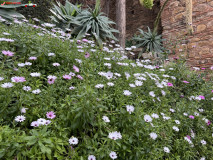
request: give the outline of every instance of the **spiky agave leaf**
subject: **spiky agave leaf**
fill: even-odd
[[[50,17],[52,21],[52,23],[56,24],[59,27],[65,30],[67,28],[73,28],[73,24],[75,20],[74,19],[75,16],[81,12],[80,5],[74,5],[67,0],[64,7],[60,2],[56,2],[56,4],[53,4],[53,8],[50,9],[50,12],[53,14]]]
[[[152,9],[152,8],[154,4],[153,5],[153,0],[139,0],[141,5],[145,7],[145,8]]]

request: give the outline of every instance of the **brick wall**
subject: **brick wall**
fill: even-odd
[[[195,66],[204,68],[208,68],[213,65],[213,0],[193,0],[193,25],[194,33],[191,35],[187,35],[186,29],[186,25],[185,10],[186,12],[185,4],[185,0],[170,0],[165,9],[163,13],[161,18],[163,31],[163,38],[174,41],[175,38],[180,40],[186,37],[186,40],[182,40],[177,49],[176,50],[176,55],[184,54],[186,56],[188,64],[193,67]],[[161,5],[162,5],[165,0],[161,0]],[[181,37],[183,38],[176,38]]]

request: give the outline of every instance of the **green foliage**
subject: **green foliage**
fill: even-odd
[[[153,5],[153,0],[139,0],[141,5],[145,7],[145,8],[152,9],[152,8],[154,4]]]
[[[93,41],[86,42],[73,40],[59,36],[61,34],[55,33],[59,37],[54,37],[44,28],[34,27],[25,23],[6,26],[0,23],[0,37],[14,40],[14,42],[1,41],[0,46],[1,73],[0,90],[0,159],[10,160],[15,159],[25,160],[32,159],[83,160],[87,160],[89,155],[95,155],[97,159],[110,160],[109,153],[114,150],[120,160],[151,160],[160,159],[178,160],[199,159],[203,157],[210,160],[213,156],[212,149],[212,124],[207,125],[204,118],[213,121],[212,96],[212,82],[205,81],[193,71],[188,70],[181,59],[164,67],[162,66],[158,69],[147,61],[136,61],[129,60],[124,56],[120,56],[115,52],[100,51]],[[33,127],[31,123],[41,118],[48,119],[45,114],[50,111],[54,111],[56,117],[52,119],[50,124]],[[26,81],[18,83],[13,82],[14,86],[10,88],[5,88],[1,85],[10,81],[13,76],[25,77]],[[109,133],[117,131],[123,135],[121,139],[113,140],[108,137]],[[144,115],[150,115],[158,113],[159,119],[152,118],[152,123],[144,121]],[[76,75],[82,75],[82,80],[73,75],[70,80],[62,78],[74,71]],[[70,145],[68,139],[73,136],[79,140],[77,145]],[[189,100],[190,96],[204,95],[206,99],[198,100]],[[54,84],[48,84],[48,75],[53,75],[57,77]],[[8,57],[2,54],[3,50],[14,52],[14,56]],[[18,122],[14,119],[19,115],[24,115],[26,119],[22,122]],[[134,106],[134,111],[130,114],[126,108],[127,104]],[[131,83],[136,85],[136,80],[143,82],[142,86],[129,87]],[[184,139],[190,134],[193,147]],[[101,76],[104,72],[112,72],[114,76]],[[156,139],[149,138],[152,131],[158,135]],[[23,91],[23,86],[31,86],[31,91]],[[34,72],[42,73],[40,77],[31,77]],[[32,64],[21,67],[17,64],[31,62]],[[133,92],[128,96],[124,95],[124,89]],[[102,116],[107,116],[111,122],[105,122]],[[79,67],[79,72],[73,70],[73,65]],[[170,148],[170,153],[164,152],[164,147]],[[39,94],[32,93],[36,89],[42,90]],[[32,56],[37,57],[35,61],[28,59]],[[104,84],[103,88],[96,87],[97,84]],[[201,140],[205,140],[207,144],[202,146]],[[173,130],[174,125],[178,127],[179,131]],[[52,65],[56,62],[60,63],[58,67]],[[109,86],[107,82],[112,82],[115,86]],[[195,133],[195,138],[191,136],[191,130]],[[55,56],[48,56],[48,53],[55,53]],[[26,114],[20,111],[26,107]],[[155,93],[154,97],[150,95],[151,90]],[[167,86],[168,82],[172,83],[173,87]],[[188,115],[194,115],[194,119],[190,119]],[[86,51],[91,55],[85,58]],[[76,88],[71,90],[69,86],[73,86]],[[181,121],[178,125],[175,120]],[[182,83],[186,80],[190,83]],[[128,72],[130,77],[125,76]],[[171,118],[166,121],[165,117]],[[109,64],[112,66],[109,71]]]
[[[109,25],[115,24],[114,22],[109,20],[108,17],[104,16],[102,12],[100,12],[100,4],[96,2],[96,6],[94,10],[90,9],[88,12],[88,10],[84,10],[79,14],[76,16],[75,21],[75,27],[71,34],[73,34],[77,36],[76,38],[79,39],[81,38],[87,33],[91,34],[96,40],[98,42],[99,46],[102,46],[102,41],[108,39],[106,38],[117,40],[113,34],[114,33],[118,33],[118,31],[110,27],[112,26]]]
[[[140,57],[142,53],[147,52],[163,52],[164,48],[163,47],[162,41],[163,41],[161,37],[162,37],[161,35],[157,35],[157,33],[151,31],[149,27],[148,28],[148,32],[144,32],[143,30],[139,29],[140,33],[140,35],[136,37],[133,38],[134,42],[135,40],[136,46],[136,47],[140,48],[141,47],[143,48],[142,52],[139,57]]]
[[[71,4],[68,0],[66,0],[65,5],[64,7],[60,2],[56,2],[57,4],[58,5],[53,4],[53,8],[51,9],[50,10],[53,15],[54,16],[50,16],[51,19],[53,23],[54,23],[59,27],[65,30],[65,28],[69,28],[71,29],[73,28],[73,24],[74,18],[75,17],[81,12],[80,5],[75,5]]]

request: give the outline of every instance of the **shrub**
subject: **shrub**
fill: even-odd
[[[100,12],[100,2],[96,2],[96,5],[94,10],[90,9],[89,11],[87,10],[83,10],[81,13],[76,16],[75,21],[75,27],[71,34],[73,34],[77,36],[76,39],[80,39],[87,33],[92,35],[98,43],[100,47],[101,45],[102,47],[102,41],[108,39],[106,38],[110,39],[117,40],[113,34],[114,33],[118,33],[118,31],[112,28],[111,27],[112,24],[116,24],[114,22],[109,20],[108,17],[104,16],[102,12]]]
[[[155,32],[151,32],[150,28],[148,26],[148,32],[144,32],[143,30],[139,29],[140,33],[141,33],[138,37],[134,37],[133,40],[135,40],[136,44],[136,47],[141,47],[143,48],[142,53],[139,54],[139,58],[143,52],[163,52],[164,48],[163,47],[161,36],[162,35],[157,35],[157,33]]]
[[[53,4],[54,7],[51,9],[50,10],[53,15],[54,16],[50,16],[51,19],[53,23],[57,24],[56,25],[64,30],[67,28],[73,29],[74,17],[75,17],[81,12],[80,5],[76,6],[72,4],[68,1],[66,0],[65,5],[64,7],[60,2],[57,2],[57,5]]]
[[[53,27],[54,33],[45,28],[22,22],[8,27],[0,23],[0,35],[1,39],[0,50],[1,59],[0,88],[0,113],[1,117],[0,138],[0,156],[4,159],[71,159],[75,160],[86,159],[90,156],[97,159],[124,159],[128,160],[139,159],[168,159],[172,160],[183,159],[200,159],[204,156],[207,160],[213,158],[212,147],[212,96],[212,83],[204,81],[193,72],[188,70],[180,60],[165,67],[161,66],[157,67],[149,64],[150,61],[128,60],[126,56],[119,56],[116,51],[110,50],[106,45],[101,52],[93,41],[85,39],[79,40],[70,40],[64,32]],[[50,24],[45,26],[50,28]]]

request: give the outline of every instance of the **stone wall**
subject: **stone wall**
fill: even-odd
[[[192,27],[193,25],[194,32],[192,35],[188,35],[186,29],[186,25],[185,10],[186,12],[185,4],[185,0],[170,0],[162,14],[161,18],[163,31],[163,37],[173,42],[180,40],[178,47],[175,51],[176,55],[185,55],[187,61],[190,66],[195,67],[208,68],[213,65],[213,0],[193,0],[193,13],[192,17],[193,21]],[[161,0],[161,6],[165,1],[166,0]],[[183,40],[185,36],[186,40]]]

